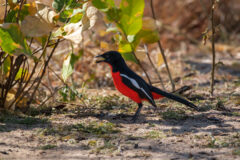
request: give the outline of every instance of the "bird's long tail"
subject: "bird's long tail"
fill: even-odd
[[[185,99],[171,93],[168,93],[157,88],[152,86],[150,86],[150,91],[152,92],[154,99],[157,99],[162,97],[166,97],[168,98],[176,101],[192,108],[198,111],[199,111],[199,108],[197,106]]]

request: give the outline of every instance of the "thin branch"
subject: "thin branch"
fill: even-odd
[[[211,79],[211,94],[213,97],[214,93],[214,88],[215,82],[214,83],[215,76],[214,78],[215,74],[215,56],[216,58],[215,51],[215,30],[214,15],[215,0],[212,0],[211,10],[211,14],[212,30],[212,64]]]
[[[17,100],[17,103],[29,92],[32,87],[34,83],[34,81],[28,89],[27,92],[24,92],[24,91],[28,85],[30,81],[31,80],[33,75],[34,75],[39,62],[41,58],[46,50],[47,46],[50,41],[51,33],[48,37],[47,41],[43,49],[43,51],[39,58],[38,57],[39,61],[36,61],[33,68],[31,73],[27,81],[21,90],[20,93],[24,93],[16,97],[15,97],[14,101],[8,106],[11,107]]]
[[[176,90],[175,89],[175,85],[172,78],[170,70],[168,66],[167,60],[165,55],[164,50],[161,44],[160,39],[158,42],[158,45],[160,49],[164,62],[168,73],[169,78],[171,82],[172,87],[172,91]],[[156,20],[156,17],[153,6],[153,0],[150,0],[152,14],[154,19]]]
[[[19,21],[21,10],[25,0],[21,0],[20,5],[17,16],[16,20],[17,24]]]
[[[50,67],[47,68],[52,71],[57,78],[66,86],[71,90],[74,92],[71,87],[69,87],[67,83],[65,83],[63,79]],[[84,101],[84,99],[83,101],[80,97],[79,99],[83,104],[86,108],[87,107],[86,103]],[[77,95],[77,97],[78,97],[78,96]]]
[[[137,63],[143,71],[145,74],[147,78],[149,83],[150,83],[151,86],[152,84],[152,83],[149,76],[143,66],[140,61],[137,57],[134,51],[134,48],[132,44],[130,42],[131,49],[135,59],[136,59]],[[127,35],[123,30],[123,34],[126,40],[127,40]]]
[[[32,54],[35,54],[44,49],[45,48],[38,48],[34,50]],[[49,47],[54,45],[58,42],[54,42],[56,43],[49,44],[45,47]],[[61,39],[63,40],[59,40],[59,43],[65,40],[66,39]]]
[[[145,74],[150,84],[151,86],[152,84],[152,83],[149,76],[146,71],[145,69],[138,58],[137,57],[134,51],[133,50],[133,54],[138,64],[141,68]]]
[[[36,86],[35,87],[35,88],[28,102],[28,104],[31,104],[33,100],[33,98],[37,90],[44,75],[47,67],[50,60],[53,55],[53,54],[55,51],[55,50],[57,47],[59,43],[59,38],[56,43],[49,56],[46,62],[45,63],[42,74],[41,75]]]
[[[56,89],[55,90],[51,95],[47,97],[47,99],[42,102],[38,107],[42,107],[47,101],[53,97],[54,97],[54,96],[59,90],[63,88],[64,87],[60,87]]]
[[[157,75],[160,82],[163,90],[166,90],[165,85],[164,87],[163,81],[157,69],[153,63],[150,57],[147,45],[145,43],[144,46],[146,53],[151,65],[152,65],[152,66],[154,70]]]
[[[4,59],[1,61],[0,62],[0,67],[8,57],[10,55],[6,54],[6,56],[2,58]],[[2,51],[2,53],[3,53],[3,52]]]
[[[5,3],[5,9],[4,18],[4,22],[5,22],[7,14],[7,12],[8,0],[6,0]]]

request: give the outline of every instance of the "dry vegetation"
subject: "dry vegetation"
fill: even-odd
[[[165,99],[157,102],[158,108],[156,112],[146,103],[138,121],[134,124],[130,120],[136,109],[137,105],[133,102],[119,94],[114,88],[108,65],[96,65],[92,57],[108,50],[117,50],[117,46],[112,40],[112,33],[105,33],[106,26],[104,20],[104,14],[99,13],[99,18],[94,27],[84,33],[83,40],[78,49],[83,56],[75,63],[75,70],[68,80],[63,82],[61,75],[64,58],[71,50],[71,43],[67,41],[61,42],[50,61],[45,74],[35,95],[33,102],[29,107],[23,99],[14,112],[1,110],[0,115],[0,160],[15,159],[209,159],[213,160],[220,159],[240,159],[240,39],[240,5],[238,0],[220,0],[216,10],[216,58],[215,93],[212,97],[210,93],[211,67],[211,43],[208,39],[212,35],[207,29],[211,27],[210,14],[211,5],[208,0],[188,0],[184,1],[168,0],[154,0],[154,7],[158,21],[158,29],[172,75],[177,89],[187,85],[188,89],[181,94],[193,102],[201,108],[203,112],[195,112],[178,103]],[[163,80],[166,89],[170,91],[171,87],[166,69],[161,58],[158,46],[156,43],[148,45],[149,53]],[[147,71],[154,86],[161,87],[158,77],[145,55],[139,52],[138,56],[143,66]],[[134,63],[128,62],[129,66],[139,74],[146,79],[140,67]],[[143,16],[152,16],[150,5],[147,0]],[[205,45],[201,42],[204,36],[208,37]],[[71,90],[67,89],[72,86],[77,93],[71,94]],[[34,41],[33,46],[40,45]],[[3,11],[0,7],[0,16]],[[33,64],[29,60],[31,68]],[[67,91],[63,91],[64,86]],[[31,95],[32,91],[26,95]]]

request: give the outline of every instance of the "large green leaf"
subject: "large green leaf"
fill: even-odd
[[[6,53],[18,55],[19,54],[24,54],[28,56],[32,56],[31,50],[27,44],[26,40],[20,30],[20,27],[16,24],[10,23],[8,24],[0,25],[0,45],[4,52],[5,51]]]
[[[64,81],[65,82],[69,76],[73,73],[74,67],[75,62],[77,61],[79,57],[73,54],[74,53],[69,53],[67,57],[65,59],[63,63],[62,73],[62,77]]]
[[[122,14],[120,21],[119,27],[123,30],[125,34],[130,35],[134,35],[139,32],[142,27],[142,19],[144,8],[144,4],[145,6],[144,0],[122,0],[121,3],[120,8],[122,12],[121,14]]]

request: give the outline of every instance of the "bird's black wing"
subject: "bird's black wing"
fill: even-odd
[[[123,73],[120,73],[120,75],[122,78],[122,82],[130,88],[138,93],[141,98],[146,99],[154,106],[156,106],[155,102],[154,101],[151,93],[148,87],[148,85],[143,79],[133,72],[127,72]]]

